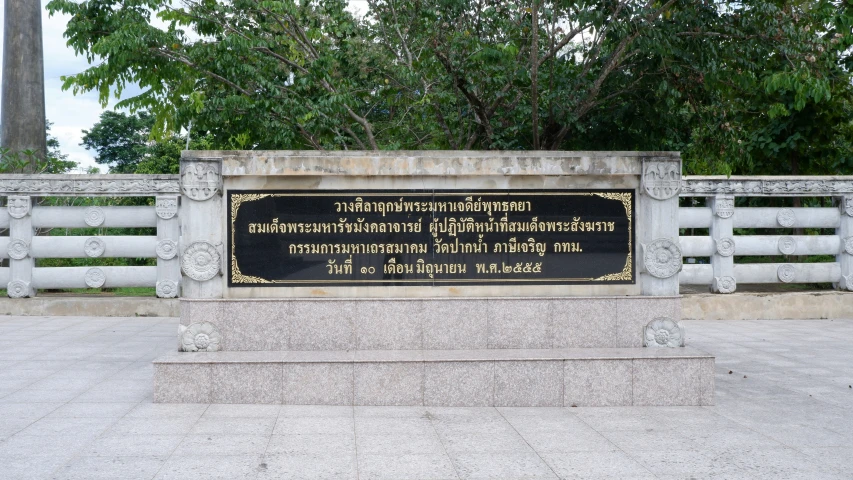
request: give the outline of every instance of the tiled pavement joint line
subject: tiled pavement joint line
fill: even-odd
[[[261,460],[262,464],[266,464],[267,458],[267,452],[272,441],[272,438],[281,416],[283,405],[281,405],[277,411],[276,419],[270,432],[269,437],[263,451],[261,456]],[[257,472],[255,478],[259,477],[261,472],[261,468],[269,468],[267,467],[263,467],[259,464]]]
[[[51,476],[56,476],[65,465],[70,464],[82,457],[81,452],[85,451],[86,448],[105,435],[110,429],[127,416],[127,414],[135,409],[145,401],[144,398],[133,407],[120,417],[117,417],[114,422],[110,423],[108,427],[105,428],[103,432],[90,440],[79,448],[70,459],[60,464],[51,472]],[[69,401],[56,408],[58,409],[73,402]]]
[[[355,409],[356,411],[355,401],[353,401],[353,405],[351,409],[352,418],[353,422],[353,447],[355,462],[355,470],[356,480],[360,480],[360,471],[358,458],[358,431],[356,422],[356,418]],[[355,385],[355,380],[353,377],[353,385]],[[353,368],[353,373],[355,370]]]
[[[447,450],[446,445],[440,434],[439,434],[435,424],[435,419],[429,412],[427,409],[426,415],[435,434],[438,440],[442,447],[442,450],[447,457],[452,467],[457,478],[461,480],[461,476],[457,468],[455,463]]]
[[[531,446],[527,440],[516,428],[503,414],[498,408],[493,408],[500,416],[512,429],[522,440],[539,459],[548,469],[553,474],[555,478],[560,479],[561,477],[545,459],[541,455],[539,451]]]
[[[569,414],[600,435],[617,450],[623,453],[628,458],[629,458],[639,465],[649,474],[656,478],[661,478],[650,470],[638,457],[640,455],[632,455],[609,438],[609,436],[596,429],[593,425],[586,421],[580,416],[570,411]],[[625,407],[629,409],[633,407]]]
[[[181,439],[169,453],[165,460],[151,478],[156,479],[160,474],[160,473],[167,464],[174,454],[174,453],[188,437],[193,428],[204,415],[212,404],[208,404],[190,428],[183,434]]]

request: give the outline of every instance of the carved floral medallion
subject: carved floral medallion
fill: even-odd
[[[785,283],[789,283],[794,281],[796,273],[795,267],[791,264],[781,264],[777,269],[777,276],[780,281]]]
[[[725,237],[716,240],[716,245],[717,253],[722,256],[727,257],[732,256],[735,252],[735,242],[733,238],[729,237]]]
[[[84,220],[86,224],[92,227],[97,227],[103,224],[105,219],[105,214],[103,209],[97,206],[93,206],[86,209],[84,215]]]
[[[214,325],[208,322],[201,323],[192,323],[181,332],[181,351],[190,352],[210,352],[219,351],[221,344],[221,336]]]
[[[177,297],[178,293],[178,286],[176,282],[171,280],[164,280],[156,282],[156,293],[157,297],[162,298],[173,298]]]
[[[176,242],[168,239],[164,239],[159,241],[156,246],[156,253],[159,258],[166,260],[172,259],[177,255],[178,249]]]
[[[198,281],[204,281],[212,279],[220,272],[221,256],[218,251],[217,247],[207,242],[194,242],[186,248],[181,259],[181,265],[184,272],[188,277]]]
[[[12,239],[9,243],[7,248],[7,252],[10,258],[17,260],[25,259],[29,253],[29,247],[28,243],[23,240],[19,239]]]
[[[682,267],[682,254],[679,246],[675,243],[668,239],[663,238],[654,240],[654,241],[644,246],[643,262],[647,272],[651,275],[657,278],[668,278],[674,275],[680,271]]]
[[[790,255],[794,253],[796,249],[796,242],[794,238],[790,236],[783,236],[779,238],[777,244],[778,248],[781,253],[786,255]]]
[[[85,272],[84,280],[87,286],[91,288],[98,288],[102,287],[105,283],[106,277],[104,271],[100,268],[90,268]]]
[[[103,239],[96,237],[90,237],[85,241],[84,246],[84,250],[86,255],[90,257],[99,257],[103,255],[105,251],[105,243]]]
[[[781,208],[777,214],[777,223],[783,227],[792,227],[796,220],[795,214],[793,210],[789,208]]]
[[[7,295],[12,298],[24,298],[30,296],[30,284],[21,280],[14,280],[7,283]]]
[[[844,238],[842,247],[844,252],[850,255],[853,255],[853,236],[852,236]]]
[[[724,276],[720,277],[715,277],[713,286],[716,291],[723,294],[734,293],[736,290],[736,281],[734,277],[730,276]]]
[[[644,337],[644,346],[649,347],[683,347],[685,342],[684,328],[681,324],[667,317],[657,317],[650,322],[645,328]]]

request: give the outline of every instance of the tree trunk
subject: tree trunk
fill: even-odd
[[[37,160],[46,158],[46,133],[41,8],[41,0],[5,0],[3,67],[2,68],[2,110],[0,144],[12,153],[28,150],[34,151],[35,155],[30,161],[27,172],[35,172]]]

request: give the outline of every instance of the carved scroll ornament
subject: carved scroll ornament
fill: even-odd
[[[651,197],[658,200],[665,200],[671,198],[679,193],[681,186],[681,166],[680,162],[665,161],[651,161],[644,164],[642,182],[646,193]]]
[[[30,197],[26,196],[9,196],[8,198],[7,209],[9,214],[12,218],[19,219],[23,218],[30,212],[31,202]]]
[[[733,216],[734,212],[734,196],[719,196],[715,199],[713,211],[715,215],[721,218],[729,218]]]
[[[155,205],[155,210],[158,217],[162,219],[168,219],[172,218],[177,214],[178,208],[178,196],[162,196],[156,198]]]
[[[196,201],[203,201],[212,198],[220,189],[220,174],[218,162],[211,161],[182,162],[181,184],[182,192],[189,198]]]
[[[68,175],[57,178],[57,175],[22,175],[9,175],[0,180],[0,194],[29,194],[41,196],[84,196],[88,195],[141,196],[169,193],[175,194],[180,192],[180,184],[176,175]]]

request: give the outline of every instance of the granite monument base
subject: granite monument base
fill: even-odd
[[[714,357],[691,348],[643,348],[644,328],[657,317],[680,318],[680,297],[566,297],[562,298],[284,299],[253,299],[182,300],[181,328],[208,323],[217,329],[200,333],[216,339],[218,352],[178,352],[155,360],[155,402],[228,403],[267,403],[339,405],[522,406],[711,405],[714,397]]]

